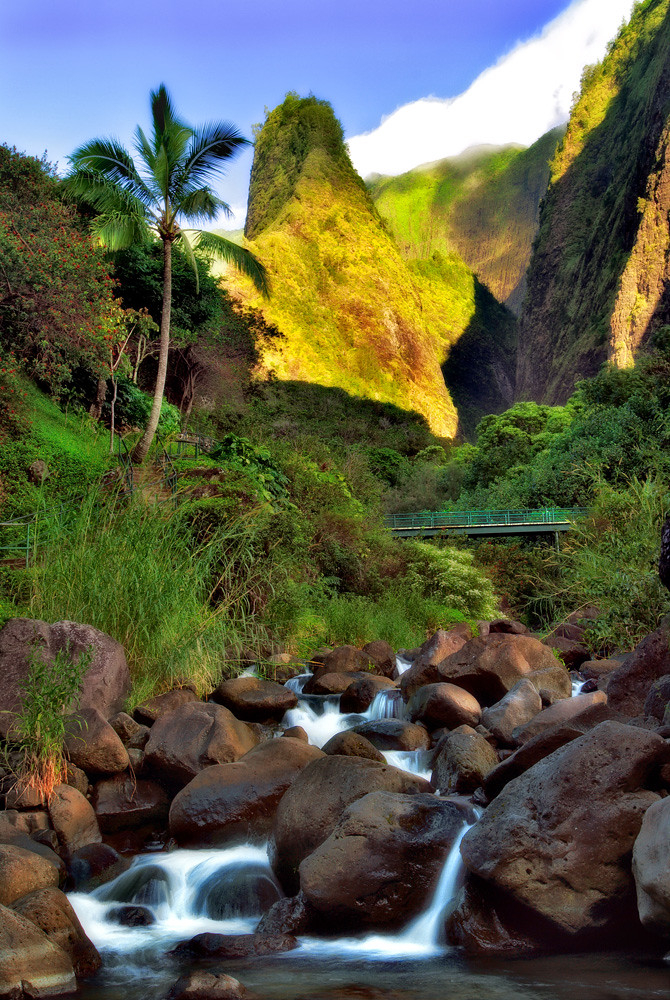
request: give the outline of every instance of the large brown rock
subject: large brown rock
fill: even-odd
[[[34,811],[20,811],[13,809],[0,810],[0,841],[12,840],[21,835],[29,835],[49,827],[49,817],[47,812],[42,810]]]
[[[0,845],[0,905],[10,906],[23,896],[36,890],[51,887],[59,887],[59,871],[54,865],[34,852],[12,844]]]
[[[469,626],[462,624],[448,631],[440,629],[421,646],[409,669],[402,674],[400,681],[403,696],[407,701],[417,689],[423,685],[439,682],[443,679],[437,668],[448,656],[460,650],[471,637],[471,631]]]
[[[665,934],[670,934],[670,798],[666,797],[652,805],[645,813],[640,832],[635,842],[633,853],[633,871],[636,887],[639,916],[642,924]]]
[[[28,678],[30,658],[34,650],[51,659],[69,649],[70,656],[77,659],[90,648],[93,659],[84,676],[79,695],[79,707],[94,708],[107,718],[120,710],[130,690],[130,677],[123,649],[118,642],[91,626],[65,621],[51,625],[39,620],[17,618],[10,619],[0,631],[0,675],[3,680],[0,696],[0,736],[6,737],[22,704],[22,688]]]
[[[378,693],[384,690],[395,689],[395,683],[385,676],[367,675],[351,682],[343,693],[340,702],[340,712],[345,713],[363,713],[369,708]]]
[[[433,893],[447,854],[464,823],[465,817],[457,803],[430,795],[411,795],[377,791],[360,798],[347,807],[329,837],[300,864],[300,884],[305,901],[339,931],[355,931],[361,928],[397,926],[405,922],[423,909]]]
[[[340,755],[366,758],[383,764],[387,763],[382,753],[378,750],[363,736],[350,730],[335,734],[323,747],[323,753],[330,755]]]
[[[607,687],[608,703],[613,710],[629,717],[636,717],[643,713],[645,701],[650,688],[655,681],[670,673],[670,628],[663,626],[654,632],[646,636],[615,671],[610,674]]]
[[[298,869],[301,862],[329,836],[347,806],[368,793],[381,790],[411,794],[433,791],[430,784],[424,780],[393,767],[360,757],[325,756],[311,763],[302,771],[282,798],[277,811],[269,852],[272,866],[284,888],[290,894],[297,893],[299,886]]]
[[[111,833],[128,828],[134,828],[150,824],[155,827],[165,827],[168,817],[170,801],[164,788],[156,782],[142,778],[135,778],[128,775],[118,775],[113,778],[99,781],[93,789],[92,804],[102,833]]]
[[[371,658],[379,672],[389,679],[393,679],[396,671],[396,657],[393,649],[388,642],[381,640],[376,640],[363,645],[362,652]]]
[[[64,746],[65,751],[71,763],[88,774],[116,774],[126,771],[129,766],[129,759],[127,750],[117,733],[106,719],[94,707],[81,710],[70,716],[67,722],[67,734]]]
[[[412,722],[419,722],[431,729],[444,727],[452,729],[462,725],[477,726],[481,720],[481,706],[475,697],[457,685],[446,683],[427,684],[418,689],[412,696],[407,706],[408,713]]]
[[[83,795],[71,786],[64,784],[56,786],[49,800],[49,813],[52,824],[64,853],[68,855],[87,845],[101,842],[101,835],[93,807]]]
[[[569,699],[562,700],[550,706],[539,713],[529,722],[516,728],[512,735],[514,742],[520,745],[526,743],[532,738],[550,730],[555,726],[564,724],[578,717],[582,713],[591,709],[595,706],[607,704],[607,695],[603,692],[598,690],[587,694],[581,694]]]
[[[363,736],[378,749],[382,751],[404,751],[427,750],[430,746],[430,736],[424,726],[399,719],[381,719],[358,724],[352,727],[352,731]]]
[[[278,804],[286,791],[299,774],[308,764],[324,756],[322,751],[300,740],[283,737],[262,743],[236,762],[223,764],[205,769],[177,794],[170,808],[169,820],[171,833],[180,843],[195,844],[222,844],[262,837],[270,831]]]
[[[106,844],[99,843],[85,846],[73,853],[68,860],[68,873],[69,887],[77,891],[90,891],[114,879],[119,875],[127,871],[131,863],[129,858],[122,857],[115,849]]]
[[[654,718],[660,721],[663,720],[668,704],[670,704],[670,675],[665,675],[653,683],[648,691],[643,710],[644,716]]]
[[[51,942],[60,948],[69,956],[77,977],[91,977],[102,965],[99,953],[86,934],[76,914],[64,893],[56,888],[50,887],[37,890],[19,899],[12,905],[12,909],[30,921],[44,933]]]
[[[360,680],[372,676],[362,672],[336,672],[332,671],[326,672],[320,671],[315,674],[305,685],[302,691],[306,694],[315,694],[326,695],[343,694],[354,680]]]
[[[496,704],[484,710],[482,717],[482,723],[500,743],[508,746],[513,743],[513,732],[516,728],[526,725],[543,709],[542,700],[534,684],[527,678],[523,678]]]
[[[298,945],[297,939],[290,935],[267,936],[256,933],[249,934],[229,935],[207,932],[196,935],[188,941],[179,944],[169,953],[180,959],[234,960],[280,953],[295,949]]]
[[[37,998],[76,991],[76,981],[72,964],[67,954],[60,948],[49,940],[45,934],[29,920],[5,906],[0,904],[0,996],[15,1000],[25,997]]]
[[[145,749],[145,769],[176,786],[183,786],[193,779],[203,768],[216,764],[228,763],[237,760],[258,743],[258,737],[249,726],[235,718],[230,711],[222,706],[197,701],[188,703],[158,718],[151,728],[151,734]]]
[[[371,657],[352,645],[345,645],[320,654],[313,654],[310,662],[314,679],[318,679],[322,674],[335,673],[377,672],[376,664]]]
[[[450,943],[460,946],[472,957],[513,957],[545,948],[548,940],[560,947],[559,936],[555,928],[546,926],[536,912],[522,906],[481,879],[468,873],[454,910],[447,917],[447,938]]]
[[[295,693],[281,684],[255,677],[248,676],[234,678],[224,681],[217,687],[212,696],[214,700],[229,709],[238,719],[249,722],[261,722],[280,721],[286,711],[296,707],[298,699]]]
[[[188,687],[174,689],[153,697],[138,705],[133,712],[135,721],[139,724],[151,727],[158,718],[187,704],[199,700],[194,690]]]
[[[547,646],[530,636],[494,633],[487,636],[470,639],[458,650],[436,665],[434,681],[453,683],[470,692],[483,706],[489,706],[501,700],[522,677],[531,677],[541,671],[558,668],[565,676],[564,688],[566,697],[570,695],[571,687],[569,675]],[[412,671],[407,671],[400,680],[404,698],[408,698],[417,685],[405,679]]]
[[[609,720],[565,746],[506,786],[463,840],[460,850],[467,869],[522,905],[529,908],[562,933],[573,935],[584,933],[602,941],[610,931],[635,920],[633,883],[630,868],[630,855],[645,812],[659,797],[644,786],[654,781],[657,769],[668,757],[668,745],[656,734]]]
[[[498,755],[486,739],[469,726],[464,725],[446,736],[440,743],[433,759],[431,783],[440,794],[469,793],[482,786],[487,775],[498,763]]]
[[[176,982],[165,996],[164,1000],[254,1000],[254,995],[236,979],[223,973],[216,973],[201,971],[187,972]]]

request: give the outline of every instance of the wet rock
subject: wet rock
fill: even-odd
[[[362,723],[352,727],[352,732],[362,735],[379,750],[406,751],[425,750],[430,748],[430,737],[425,727],[401,719],[385,719]]]
[[[562,700],[545,709],[534,717],[530,722],[515,729],[512,734],[514,742],[518,744],[524,744],[534,737],[553,728],[576,718],[582,713],[598,705],[604,705],[608,702],[605,692],[596,691],[591,693],[581,694],[569,699]]]
[[[93,657],[90,666],[84,675],[78,703],[82,709],[95,708],[106,718],[120,710],[130,689],[130,677],[123,649],[119,643],[91,626],[65,621],[51,625],[39,620],[17,618],[10,619],[0,631],[0,675],[3,679],[0,695],[0,737],[6,737],[22,704],[22,688],[28,678],[30,657],[35,646],[44,651],[43,655],[51,658],[69,648],[71,656],[77,659],[90,648]]]
[[[6,809],[12,809],[24,811],[43,811],[46,807],[46,798],[44,794],[41,790],[22,781],[18,781],[5,793],[5,805]]]
[[[202,933],[176,946],[169,954],[181,959],[212,959],[227,960],[262,956],[290,951],[298,946],[297,940],[290,935],[267,936],[259,934],[228,935],[212,933]]]
[[[400,926],[423,909],[433,893],[447,854],[464,823],[464,814],[456,803],[425,794],[410,795],[378,791],[364,796],[347,807],[329,837],[301,862],[300,869],[300,886],[306,902],[334,928],[346,932],[368,927]]]
[[[42,831],[42,834],[33,834],[29,836],[22,834],[7,842],[11,846],[18,847],[37,856],[52,865],[57,873],[57,885],[61,886],[65,883],[66,875],[66,865],[58,853],[58,844],[54,831]],[[47,834],[53,834],[53,839],[47,842]]]
[[[88,708],[80,711],[69,717],[67,721],[66,737],[64,748],[70,762],[88,774],[114,774],[126,771],[129,766],[128,752],[117,734],[111,726],[96,709]]]
[[[666,675],[670,674],[670,629],[662,627],[643,639],[616,670],[610,674],[607,691],[609,705],[615,711],[632,718],[643,714],[645,701],[653,683]]]
[[[173,986],[163,1000],[254,1000],[255,995],[248,990],[236,979],[223,973],[215,973],[200,971],[194,971],[182,976]]]
[[[391,689],[395,689],[395,684],[385,676],[367,675],[351,682],[342,694],[339,710],[343,713],[363,713],[368,709],[380,691]]]
[[[579,670],[582,664],[590,658],[590,652],[587,646],[582,642],[576,641],[559,635],[555,635],[545,640],[545,644],[556,652],[560,657],[562,661],[569,670]]]
[[[194,690],[188,687],[175,689],[147,700],[136,707],[134,711],[134,718],[137,723],[150,727],[155,723],[157,719],[185,705],[199,700]]]
[[[528,634],[529,630],[522,622],[510,619],[499,618],[488,623],[488,630],[487,634],[502,634],[523,635]]]
[[[121,740],[127,748],[138,749],[144,749],[150,734],[150,727],[138,722],[125,712],[118,713],[109,720],[110,724]]]
[[[477,726],[481,720],[482,709],[477,699],[462,688],[450,683],[436,683],[426,685],[418,689],[412,696],[407,706],[408,714],[413,722],[421,722],[429,728],[445,727],[452,729],[462,725]]]
[[[368,643],[362,647],[362,652],[371,658],[380,674],[390,679],[394,678],[396,667],[396,656],[390,644],[382,640],[377,640]]]
[[[295,708],[298,702],[297,694],[280,684],[255,677],[238,677],[221,682],[212,695],[212,699],[228,708],[239,719],[250,722],[280,721],[286,711]]]
[[[81,794],[87,796],[90,786],[89,779],[84,770],[67,761],[66,768],[65,779],[64,783],[69,785],[77,790]]]
[[[59,888],[59,871],[53,864],[33,851],[11,844],[0,845],[0,905],[10,906],[23,896],[36,890],[52,887]]]
[[[333,830],[346,807],[369,792],[381,790],[412,794],[432,791],[430,784],[424,780],[393,767],[359,757],[325,756],[311,763],[300,773],[283,797],[278,807],[269,852],[271,864],[285,891],[291,894],[297,893],[299,888],[298,868],[302,860],[326,840]]]
[[[385,764],[386,761],[381,751],[377,750],[370,741],[360,734],[349,730],[337,734],[324,745],[323,752],[328,755],[339,755],[365,758]]]
[[[400,683],[404,699],[408,700],[417,689],[426,684],[437,683],[444,680],[437,668],[448,656],[460,650],[471,637],[471,631],[468,625],[462,624],[448,631],[444,630],[439,630],[420,647],[416,656],[412,658],[412,666],[401,675]]]
[[[293,726],[285,730],[282,734],[283,737],[297,739],[307,743],[309,742],[309,736],[306,730],[300,726]]]
[[[146,906],[136,905],[126,905],[112,908],[107,912],[107,918],[110,922],[129,927],[139,927],[152,926],[156,921],[154,914]]]
[[[499,702],[489,708],[485,709],[482,715],[482,722],[498,741],[509,747],[513,742],[513,730],[528,723],[542,710],[542,700],[534,684],[526,678],[522,678]]]
[[[449,943],[462,947],[468,955],[478,957],[515,957],[541,949],[560,950],[561,944],[570,947],[553,927],[547,926],[535,912],[520,905],[494,888],[490,883],[468,874],[454,910],[447,917],[447,939]]]
[[[572,696],[572,683],[570,674],[564,666],[557,661],[555,665],[529,673],[526,677],[535,687],[541,698],[543,706],[547,707]]]
[[[100,843],[87,845],[74,852],[70,857],[68,863],[68,877],[71,888],[75,891],[90,891],[116,878],[130,867],[130,860],[119,855],[117,851],[109,845]]]
[[[98,782],[93,790],[92,803],[102,833],[110,833],[130,827],[134,828],[149,824],[159,827],[165,826],[168,816],[170,800],[165,790],[157,782],[141,778],[137,779],[128,775],[118,775],[113,778]]]
[[[303,935],[309,932],[314,922],[314,912],[307,903],[302,891],[295,896],[281,899],[272,905],[262,917],[255,931],[260,934],[272,936],[288,934],[293,935]]]
[[[607,678],[617,669],[621,666],[621,661],[614,659],[601,659],[599,660],[587,660],[581,664],[579,671],[585,680],[593,680],[598,681],[603,678]]]
[[[49,813],[52,825],[57,834],[62,850],[68,855],[89,844],[100,843],[102,838],[95,813],[89,801],[75,789],[68,785],[62,784],[56,786],[49,800]]]
[[[463,726],[446,736],[437,749],[433,761],[431,783],[440,794],[469,793],[482,786],[486,777],[498,763],[498,756],[487,740],[468,726]]]
[[[306,684],[303,690],[304,694],[317,694],[322,695],[343,694],[354,680],[361,680],[373,675],[360,672],[321,672],[313,676]]]
[[[64,893],[53,886],[34,891],[22,897],[12,904],[12,909],[30,921],[44,933],[50,942],[64,951],[69,957],[77,977],[89,977],[95,974],[102,965],[99,953],[86,934],[76,914]]]
[[[302,741],[282,737],[261,744],[236,762],[210,767],[204,770],[177,794],[169,810],[170,833],[182,844],[220,844],[260,837],[269,832],[279,801],[304,767],[324,756],[322,751]]]
[[[101,888],[97,895],[103,901],[125,903],[136,905],[154,907],[159,906],[169,901],[170,897],[170,890],[167,876],[164,870],[156,865],[143,865],[132,867],[114,881]]]
[[[1,904],[0,906],[0,996],[16,1000],[25,997],[42,997],[76,990],[76,981],[73,967],[69,957],[63,950],[51,942],[44,933],[29,920]]]
[[[644,717],[652,717],[660,721],[663,720],[667,707],[670,702],[670,675],[665,675],[653,683],[650,688],[644,703],[643,711]]]
[[[606,942],[608,934],[636,920],[629,858],[645,812],[659,797],[645,787],[668,757],[668,746],[654,733],[611,721],[604,723],[558,750],[505,787],[462,841],[461,852],[466,868],[521,905],[533,911],[563,934],[576,935],[588,932],[594,941]]]
[[[633,873],[635,881],[639,916],[643,925],[666,935],[670,933],[670,797],[666,797],[652,805],[645,813],[640,832],[635,842],[633,853]]]
[[[195,912],[217,921],[255,916],[264,913],[284,897],[278,882],[264,865],[246,865],[242,867],[231,865],[214,872],[199,888],[194,904]]]
[[[145,769],[176,786],[183,786],[193,779],[201,770],[212,765],[236,761],[258,743],[259,738],[245,723],[238,720],[223,706],[195,701],[188,703],[158,718],[152,727],[150,737],[145,749]]]
[[[320,654],[313,653],[310,661],[314,679],[318,679],[322,674],[337,673],[376,672],[376,665],[371,657],[354,646],[345,645]]]
[[[41,810],[37,811],[21,811],[9,809],[0,811],[0,841],[12,840],[21,835],[27,836],[49,826],[49,818],[48,813]]]

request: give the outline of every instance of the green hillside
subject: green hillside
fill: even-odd
[[[668,294],[670,240],[667,223],[670,200],[667,160],[670,129],[670,17],[668,0],[646,0],[636,6],[630,24],[622,29],[602,64],[585,70],[581,95],[575,105],[565,138],[552,164],[551,184],[542,210],[540,228],[528,275],[528,294],[521,319],[518,378],[520,398],[560,402],[568,397],[577,379],[594,374],[606,358],[625,366],[654,330],[670,321],[670,300]]]
[[[498,299],[515,311],[519,311],[524,291],[524,277],[537,227],[539,206],[549,179],[549,164],[563,130],[556,129],[544,136],[527,150],[516,146],[475,148],[459,156],[424,165],[398,177],[378,177],[369,184],[372,198],[406,258],[428,258],[436,250],[443,254],[455,250]]]
[[[500,337],[499,329],[478,322],[476,315],[478,305],[473,274],[452,253],[427,271],[407,264],[378,214],[365,187],[351,165],[339,125],[327,102],[291,95],[269,115],[257,139],[246,230],[249,245],[268,267],[272,280],[272,296],[264,303],[242,279],[232,279],[242,300],[262,310],[266,319],[284,335],[261,345],[262,369],[281,379],[341,388],[353,395],[391,403],[424,415],[435,433],[452,438],[458,431],[458,414],[440,371],[453,344],[474,325],[494,346]],[[482,369],[482,386],[474,376],[472,390],[490,396],[488,379]],[[495,400],[496,411],[510,404],[507,397]]]

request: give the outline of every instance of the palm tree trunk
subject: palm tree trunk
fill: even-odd
[[[139,464],[145,460],[156,432],[160,416],[166,379],[170,339],[171,293],[172,280],[171,263],[172,241],[163,237],[164,266],[163,277],[163,296],[160,335],[160,343],[157,374],[152,405],[145,432],[133,451],[131,458],[134,463]]]

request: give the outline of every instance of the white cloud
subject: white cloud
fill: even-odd
[[[402,106],[384,120],[376,130],[349,139],[349,148],[354,166],[363,178],[374,172],[396,175],[423,163],[457,155],[469,147],[486,144],[502,145],[512,143],[528,146],[556,125],[568,120],[573,93],[578,90],[583,67],[602,60],[608,43],[631,13],[634,0],[576,0],[564,12],[546,26],[538,36],[519,44],[496,64],[482,73],[465,92],[455,98],[441,99],[430,97]]]

